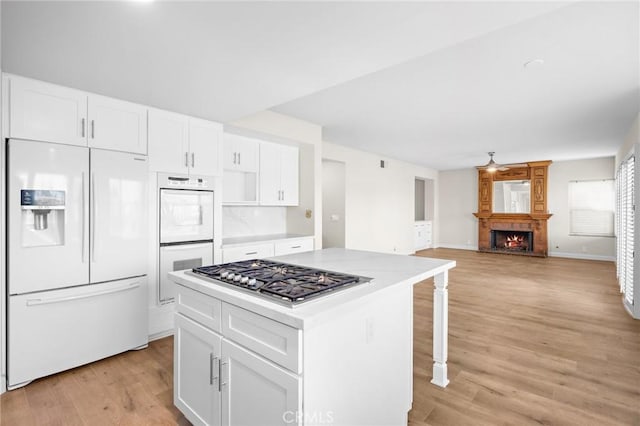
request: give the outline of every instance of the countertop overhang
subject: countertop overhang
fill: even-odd
[[[270,258],[282,262],[373,278],[370,282],[352,287],[306,302],[295,307],[288,307],[227,286],[186,274],[185,271],[170,272],[169,276],[176,283],[254,312],[299,329],[308,329],[319,323],[328,315],[338,315],[341,311],[351,309],[369,297],[375,297],[398,286],[413,285],[455,267],[456,261],[421,257],[332,248]]]

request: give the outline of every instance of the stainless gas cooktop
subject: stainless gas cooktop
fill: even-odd
[[[349,287],[370,281],[370,278],[329,271],[272,261],[255,259],[251,260],[193,268],[189,273],[195,276],[207,279],[216,283],[247,291],[252,293],[289,306],[295,306],[306,301]]]

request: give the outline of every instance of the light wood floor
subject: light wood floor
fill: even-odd
[[[467,251],[437,249],[420,252],[422,256],[456,259],[458,266],[450,273],[449,298],[449,385],[445,390],[431,385],[431,362],[432,281],[426,281],[415,286],[414,321],[414,403],[409,425],[524,425],[529,424],[578,425],[640,425],[640,321],[634,321],[623,310],[612,263],[549,258],[545,259],[502,255],[483,254]],[[125,354],[36,381],[24,388],[6,393],[0,397],[0,424],[5,425],[184,425],[189,424],[172,405],[172,338],[151,342],[149,349]]]

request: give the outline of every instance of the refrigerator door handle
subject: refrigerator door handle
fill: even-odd
[[[71,301],[88,298],[120,292],[133,289],[140,287],[140,281],[136,281],[123,286],[112,289],[104,290],[76,295],[64,297],[56,297],[40,299],[29,299],[25,302],[27,306],[33,306],[57,303]]]
[[[87,210],[87,205],[85,197],[86,185],[86,174],[82,171],[82,198],[81,196],[82,202],[82,232],[81,236],[82,240],[82,263],[86,263],[86,248],[85,244],[86,238],[86,232]]]
[[[90,229],[91,251],[91,261],[96,263],[95,247],[96,235],[96,208],[97,204],[96,197],[96,182],[95,173],[92,173],[91,180],[91,192],[90,196],[91,204],[91,218]]]

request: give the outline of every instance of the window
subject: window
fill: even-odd
[[[615,182],[611,179],[606,180],[590,181],[570,181],[569,186],[570,235],[591,236],[614,236]]]
[[[628,303],[633,305],[634,245],[634,164],[635,160],[633,156],[620,165],[616,177],[616,228],[617,244],[616,263],[617,273],[620,289]]]

